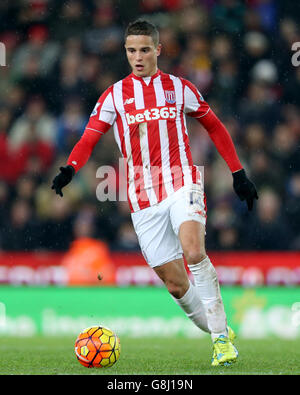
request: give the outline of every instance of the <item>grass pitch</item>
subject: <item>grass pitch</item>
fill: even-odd
[[[236,344],[240,354],[237,362],[229,367],[211,367],[210,362],[212,354],[212,346],[209,336],[199,339],[169,338],[142,338],[138,339],[126,338],[121,338],[121,357],[113,367],[107,368],[86,368],[80,365],[76,358],[74,351],[75,338],[71,337],[48,337],[40,336],[25,338],[0,337],[0,375],[7,375],[225,375],[300,375],[300,353],[299,340],[281,340],[277,339],[253,340],[237,339]]]

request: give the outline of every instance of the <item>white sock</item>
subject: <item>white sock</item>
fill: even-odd
[[[218,278],[215,269],[208,256],[205,259],[198,263],[193,265],[188,265],[194,277],[194,281],[196,290],[204,308],[206,315],[208,328],[212,338],[213,339],[221,335],[228,336],[227,325],[227,321],[223,303],[221,296]]]
[[[183,309],[187,316],[197,327],[206,332],[210,333],[210,330],[208,328],[206,314],[202,303],[198,296],[194,286],[190,281],[190,287],[182,298],[178,299],[171,295],[174,301]]]

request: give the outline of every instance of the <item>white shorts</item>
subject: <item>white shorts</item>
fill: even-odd
[[[178,234],[180,226],[183,222],[193,220],[202,223],[205,227],[206,221],[206,208],[203,188],[197,184],[192,184],[183,187],[161,202],[157,204],[131,214],[133,225],[136,232],[143,255],[148,264],[152,267],[160,266],[175,259],[182,258],[183,253]]]

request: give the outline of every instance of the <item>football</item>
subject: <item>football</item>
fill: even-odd
[[[90,327],[82,331],[78,336],[75,342],[75,353],[78,360],[82,365],[88,368],[97,367],[110,367],[116,363],[120,355],[120,340],[112,330],[101,326],[97,326],[93,327]]]

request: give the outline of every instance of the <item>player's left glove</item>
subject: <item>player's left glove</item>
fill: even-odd
[[[244,169],[239,170],[239,171],[232,173],[233,177],[233,187],[236,193],[240,199],[242,201],[246,200],[249,212],[253,209],[253,205],[254,199],[258,199],[258,195],[255,186],[248,178]]]
[[[62,197],[63,196],[62,189],[65,186],[70,183],[75,173],[75,169],[70,165],[69,165],[65,167],[60,167],[60,173],[53,179],[53,183],[51,188],[55,190],[56,194],[58,194]]]

